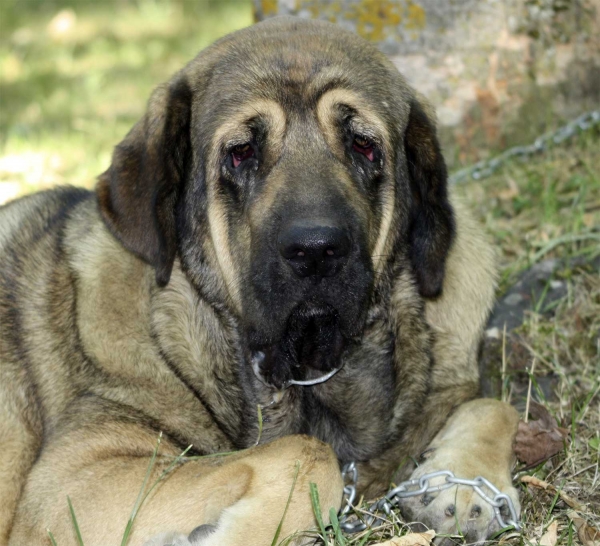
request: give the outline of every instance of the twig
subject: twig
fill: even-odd
[[[528,418],[530,405],[532,385],[532,378],[535,370],[536,358],[535,356],[532,361],[532,365],[529,374],[528,392],[527,397],[525,412],[524,419],[525,424],[528,422]]]
[[[254,446],[258,446],[262,435],[263,427],[263,426],[262,405],[258,404],[257,405],[258,427],[258,435]]]
[[[502,388],[502,400],[505,402],[510,402],[506,395],[505,388],[506,390],[506,370],[507,366],[506,357],[506,322],[504,322],[502,342],[502,370],[501,374]]]

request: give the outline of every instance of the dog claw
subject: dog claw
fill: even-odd
[[[193,530],[188,537],[188,539],[192,546],[200,546],[203,540],[212,534],[216,529],[216,525],[208,524],[202,524]]]

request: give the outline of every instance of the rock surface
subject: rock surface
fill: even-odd
[[[329,20],[347,28],[378,44],[415,88],[427,97],[437,109],[442,143],[451,169],[484,158],[490,149],[496,151],[515,144],[528,144],[544,132],[577,115],[600,107],[600,0],[329,0],[254,0],[257,20],[283,14]]]

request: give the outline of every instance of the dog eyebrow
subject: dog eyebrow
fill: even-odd
[[[229,149],[236,146],[246,144],[250,140],[252,136],[252,132],[248,129],[249,130],[240,130],[240,132],[229,136],[230,137],[221,141],[221,146],[226,149]]]
[[[382,136],[377,129],[374,130],[374,128],[372,124],[365,121],[360,114],[356,114],[358,115],[353,115],[349,121],[349,125],[353,132],[356,134],[367,137],[378,145],[383,147]]]
[[[318,104],[323,96],[331,91],[336,90],[346,91],[351,93],[351,86],[346,77],[341,75],[332,78],[323,83],[318,79],[312,84],[310,86],[308,92],[308,98],[311,104]]]
[[[337,66],[329,66],[320,70],[308,84],[306,92],[306,97],[312,102],[313,100],[315,104],[320,101],[322,96],[331,91],[337,89],[345,90],[351,92],[353,86],[346,71]]]
[[[389,134],[386,126],[384,122],[377,114],[371,106],[357,93],[352,90],[344,88],[333,88],[322,94],[316,106],[317,116],[322,127],[325,132],[329,137],[333,137],[329,121],[333,109],[341,106],[345,106],[353,112],[352,123],[356,126],[357,130],[364,133],[386,149],[389,144]]]
[[[259,99],[242,105],[238,111],[228,120],[223,123],[216,129],[212,142],[213,150],[218,150],[238,144],[242,144],[248,141],[252,135],[249,124],[254,119],[259,118],[267,123],[271,134],[270,140],[274,142],[281,142],[287,126],[287,118],[283,109],[279,103],[273,100],[267,99]]]

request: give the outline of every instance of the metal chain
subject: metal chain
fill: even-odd
[[[454,477],[454,473],[448,470],[439,471],[426,474],[419,478],[406,481],[393,488],[383,497],[373,503],[367,511],[368,515],[355,521],[349,521],[349,511],[353,506],[357,496],[356,487],[358,476],[358,471],[354,461],[343,466],[342,475],[345,484],[343,492],[346,504],[340,511],[338,517],[342,530],[350,534],[359,532],[377,525],[385,520],[375,514],[382,512],[389,516],[393,507],[398,505],[401,499],[445,490],[460,485],[473,487],[474,491],[484,500],[493,507],[496,518],[502,529],[511,526],[519,532],[521,527],[516,510],[511,498],[503,493],[488,480],[481,476],[471,480]],[[430,479],[445,476],[445,481],[436,485],[430,485]],[[505,520],[500,512],[503,507],[507,508],[510,514],[509,518]],[[484,492],[483,487],[488,488],[494,496],[490,496]]]
[[[539,137],[531,144],[527,146],[516,146],[508,149],[499,155],[488,160],[484,160],[458,171],[449,177],[450,184],[457,184],[469,180],[480,180],[488,177],[493,174],[510,159],[516,157],[523,159],[539,154],[571,138],[575,135],[589,130],[600,125],[600,110],[594,110],[579,116],[555,131],[547,133]]]

